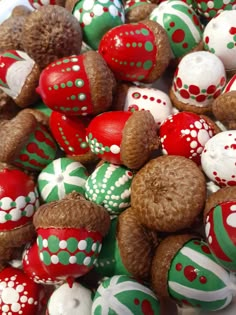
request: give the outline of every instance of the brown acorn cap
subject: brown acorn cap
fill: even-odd
[[[33,222],[36,229],[41,228],[85,228],[90,231],[95,231],[101,233],[103,237],[106,235],[109,229],[110,223],[110,217],[107,211],[103,207],[96,204],[87,200],[81,195],[75,192],[72,192],[60,200],[51,202],[40,206],[34,215]]]
[[[6,263],[12,259],[15,249],[16,248],[10,248],[12,247],[6,248],[1,245],[0,246],[0,270],[1,272],[4,263]]]
[[[56,0],[55,3],[56,5],[60,6],[65,7],[65,4],[66,0]]]
[[[8,248],[15,247],[20,247],[28,242],[31,242],[33,238],[34,238],[36,234],[35,229],[31,221],[26,224],[12,230],[0,231],[0,247]]]
[[[128,208],[123,213],[119,215],[118,219],[117,232],[117,239],[118,245],[120,252],[121,258],[124,265],[128,272],[138,279],[149,279],[150,273],[151,264],[155,250],[158,245],[160,241],[158,237],[157,232],[148,229],[141,224],[137,218],[136,212],[132,208]]]
[[[70,12],[72,13],[76,4],[78,1],[79,0],[66,0],[65,4],[65,8]]]
[[[193,235],[187,234],[181,235],[175,235],[169,236],[163,240],[157,248],[154,257],[152,261],[151,272],[151,285],[158,297],[169,297],[168,286],[168,275],[171,264],[175,256],[178,252],[186,243],[192,239],[198,238]]]
[[[21,111],[15,117],[10,120],[4,120],[0,121],[0,161],[3,162],[9,163],[13,162],[18,155],[25,143],[28,139],[31,134],[35,129],[37,125],[37,121],[33,115],[27,112]]]
[[[149,20],[145,20],[140,22],[150,29],[153,33],[155,37],[155,44],[157,48],[156,59],[156,63],[154,67],[146,79],[142,80],[142,82],[149,83],[151,83],[158,79],[163,73],[166,69],[170,61],[171,57],[171,49],[169,40],[167,34],[165,30],[161,25],[154,21]]]
[[[46,114],[39,110],[32,108],[28,108],[21,110],[25,113],[29,113],[34,116],[37,121],[38,122],[43,125],[47,127],[49,127],[49,116],[46,115]]]
[[[79,162],[84,165],[91,164],[91,163],[95,163],[99,160],[98,156],[89,150],[89,151],[84,154],[80,155],[66,155],[67,157]]]
[[[46,5],[31,13],[26,19],[22,33],[22,45],[29,56],[38,64],[41,69],[45,68],[49,64],[57,59],[75,54],[77,55],[80,53],[82,42],[82,33],[80,25],[76,18],[69,13],[65,8],[55,5]]]
[[[36,88],[38,85],[38,83],[40,75],[40,70],[37,64],[34,64],[34,65],[31,71],[27,77],[22,88],[20,93],[14,100],[17,105],[22,108],[28,107],[28,106],[33,104],[34,103],[39,99],[39,95],[36,92]]]
[[[11,97],[7,95],[4,91],[0,89],[0,120],[6,119],[10,119],[14,117],[19,112],[19,108],[15,103]]]
[[[1,37],[0,46],[0,53],[2,53],[6,51],[7,50],[23,50],[22,41],[22,31],[25,21],[25,16],[17,16],[15,17],[11,17],[4,21],[0,26],[0,39]]]
[[[179,100],[178,99],[174,93],[172,88],[171,87],[169,94],[170,98],[172,102],[176,108],[182,111],[186,111],[191,112],[198,114],[204,114],[211,113],[212,111],[212,104],[210,104],[207,106],[200,107],[198,106],[192,105],[188,103],[184,103]]]
[[[94,51],[88,51],[83,54],[84,56],[84,64],[87,76],[89,80],[92,99],[93,109],[93,114],[95,115],[105,111],[111,106],[113,93],[116,85],[116,81],[114,75],[108,67],[105,61],[102,56],[98,53]]]
[[[11,16],[13,17],[24,16],[28,15],[33,11],[31,10],[26,6],[22,5],[19,5],[15,7],[12,11]]]
[[[133,180],[131,186],[131,206],[134,208],[141,223],[151,229],[159,230],[165,232],[174,232],[188,227],[192,225],[197,217],[203,209],[206,196],[206,182],[203,174],[195,163],[189,159],[181,156],[165,155],[156,158],[148,162],[142,169],[138,171]]]
[[[226,187],[222,188],[217,191],[213,193],[207,198],[204,211],[204,218],[205,218],[211,209],[216,206],[220,203],[230,201],[236,201],[236,186],[229,186],[231,187]]]
[[[113,98],[113,102],[111,108],[111,110],[118,111],[122,111],[124,108],[125,103],[127,94],[130,87],[136,85],[134,85],[130,83],[119,82],[116,87]]]
[[[140,5],[132,8],[129,9],[131,10],[127,10],[127,12],[125,16],[126,20],[126,23],[135,23],[145,19],[148,18],[151,13],[157,6],[156,4],[150,3],[144,3],[140,2]]]
[[[224,93],[217,97],[213,103],[212,109],[213,113],[217,120],[218,120],[224,124],[229,129],[236,129],[236,91],[229,91],[231,92]]]
[[[131,116],[126,123],[124,128],[122,132],[121,151],[121,159],[123,164],[127,167],[131,169],[138,169],[143,166],[145,162],[149,159],[152,152],[157,149],[160,143],[159,138],[157,134],[157,125],[151,113],[147,111],[135,111]]]

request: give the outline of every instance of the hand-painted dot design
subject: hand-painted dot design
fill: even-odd
[[[198,0],[197,3],[197,12],[205,17],[210,20],[211,19],[224,10],[233,10],[236,3],[236,1],[234,0],[216,0],[212,1],[206,0]]]

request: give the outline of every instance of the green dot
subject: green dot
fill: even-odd
[[[67,108],[66,106],[65,111],[70,111],[71,110],[68,106]]]
[[[130,31],[130,34],[132,35],[136,34],[132,31]]]
[[[188,89],[188,85],[184,84],[184,88],[187,89]]]
[[[88,138],[91,139],[92,139],[92,133],[89,133]]]
[[[73,86],[73,82],[71,81],[69,81],[65,84],[69,87],[72,87]]]
[[[206,93],[206,89],[202,89],[201,92],[202,93]]]
[[[30,198],[31,197],[27,196],[26,195],[25,200],[27,203],[30,202]]]
[[[71,68],[67,67],[69,68],[66,68],[66,71],[69,71],[67,72],[71,71]]]
[[[141,31],[142,34],[146,36],[149,35],[149,31],[146,29],[142,28]]]
[[[151,60],[148,60],[144,62],[143,67],[146,71],[147,70],[152,69],[150,68],[154,65],[153,64]]]
[[[82,142],[80,145],[81,148],[87,148],[88,146],[89,145],[85,142]]]
[[[127,65],[127,63],[128,62],[124,61],[124,65]]]
[[[60,263],[64,265],[68,265],[69,263],[70,254],[69,253],[65,251],[60,251],[62,252],[59,252],[57,256],[58,256],[59,260]]]
[[[152,42],[148,41],[145,43],[145,49],[149,52],[151,52],[153,50],[153,46]]]
[[[48,266],[49,265],[51,264],[51,259],[50,255],[47,251],[43,251],[42,253],[43,257],[43,263]]]
[[[61,88],[65,88],[66,86],[66,84],[64,83],[62,83],[60,84]]]
[[[235,46],[233,42],[231,42],[227,44],[227,48],[230,49],[234,48]]]
[[[135,47],[133,48],[137,47],[137,43],[135,42],[133,42],[132,45],[132,47]]]
[[[78,99],[82,101],[84,101],[86,99],[86,95],[84,93],[80,93],[78,96]]]
[[[126,43],[126,47],[129,48],[131,46],[130,43]]]
[[[68,251],[73,252],[75,252],[78,246],[78,241],[74,238],[72,237],[68,239],[67,242],[67,247]]]
[[[214,10],[210,10],[209,12],[209,16],[212,17],[216,16],[217,12]]]
[[[71,60],[68,59],[65,59],[64,58],[63,63],[67,63]]]
[[[225,10],[232,10],[232,4],[227,4],[224,9]],[[216,13],[217,13],[217,12],[216,11]]]
[[[64,141],[66,138],[66,136],[63,135],[62,138]]]
[[[213,48],[211,48],[210,51],[211,53],[215,53],[215,49]]]
[[[13,200],[10,204],[11,207],[15,207],[16,206],[16,202],[14,201]]]
[[[144,45],[142,43],[138,43],[138,47],[142,47]]]
[[[77,264],[78,264],[82,265],[84,260],[86,256],[83,252],[80,252],[75,255],[77,260]]]
[[[62,106],[61,106],[58,108],[62,111],[64,111],[66,109]]]
[[[77,107],[73,107],[72,110],[76,112],[77,111],[79,111],[79,108]]]
[[[86,248],[86,252],[89,253],[91,251],[92,247],[92,246],[94,243],[93,239],[91,238],[86,238],[87,245]]]
[[[57,61],[56,64],[59,65],[61,64],[61,61]]]
[[[142,32],[140,30],[136,30],[135,32],[136,34],[140,34]]]
[[[26,211],[22,211],[21,214],[22,217],[26,216]]]
[[[75,85],[78,87],[83,87],[84,85],[84,81],[82,79],[79,79],[75,80]]]
[[[208,7],[206,3],[205,2],[201,2],[201,8],[203,11],[207,11]]]
[[[136,65],[136,67],[140,68],[142,66],[142,62],[137,62]]]
[[[37,241],[38,246],[39,250],[42,250],[43,248],[43,238],[40,236],[38,236]]]
[[[134,62],[130,62],[130,66],[134,66],[136,64]]]
[[[58,237],[57,237],[53,235],[51,235],[48,239],[48,247],[50,251],[50,252],[55,253],[59,250],[59,241]]]
[[[105,152],[110,152],[110,148],[107,146],[105,146],[104,150],[105,148]]]
[[[66,145],[69,145],[69,141],[65,140],[67,141],[64,141]]]
[[[56,90],[58,90],[59,86],[58,85],[54,85],[53,88]]]
[[[123,61],[120,61],[120,65],[124,64],[123,63]]]
[[[144,75],[141,75],[136,78],[139,80],[140,80],[144,79]]]
[[[236,43],[236,35],[235,36],[234,34],[233,39]]]
[[[75,100],[76,98],[75,94],[74,96],[73,94],[70,98],[72,99],[70,100]]]

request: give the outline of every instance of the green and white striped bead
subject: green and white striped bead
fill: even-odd
[[[232,288],[233,288],[235,280],[235,276],[224,269],[218,264],[211,253],[209,248],[205,242],[201,241],[191,240],[185,244],[182,248],[176,255],[172,261],[168,276],[168,287],[170,295],[177,300],[186,304],[201,308],[209,311],[222,309],[226,307],[231,301],[234,293]]]
[[[59,158],[50,163],[39,175],[38,180],[38,187],[40,195],[44,202],[49,202],[62,199],[66,195],[74,191],[84,195],[85,189],[85,184],[88,177],[86,168],[79,162],[73,160],[73,159],[62,157],[64,158]]]
[[[110,213],[117,214],[121,213],[125,209],[130,206],[130,199],[131,189],[130,189],[133,176],[133,172],[123,166],[114,165],[108,162],[104,162],[101,166],[96,169],[87,180],[85,186],[85,197],[91,201],[95,202],[96,204],[103,205]]]

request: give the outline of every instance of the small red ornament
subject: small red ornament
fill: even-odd
[[[201,160],[201,154],[206,143],[215,133],[213,127],[202,117],[196,114],[188,112],[181,112],[171,116],[161,125],[160,130],[160,136],[161,140],[162,150],[164,154],[184,156],[192,160],[199,165]]]

